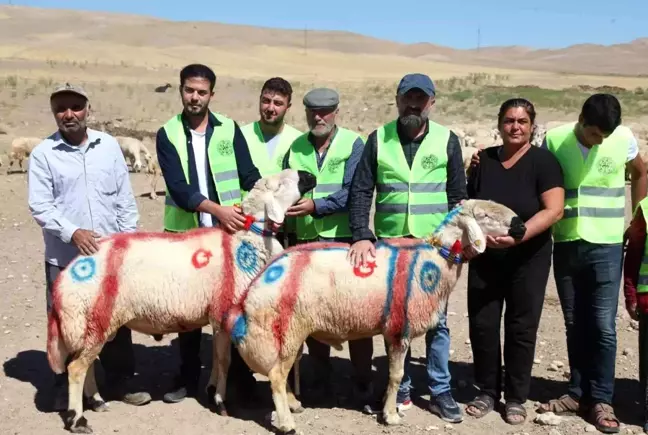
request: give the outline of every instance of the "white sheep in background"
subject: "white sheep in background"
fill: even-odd
[[[480,149],[472,146],[467,146],[462,148],[462,156],[464,168],[467,174],[467,172],[470,166],[472,157],[475,153],[479,152]]]
[[[289,248],[265,266],[230,312],[225,324],[233,342],[250,368],[270,379],[278,429],[284,433],[295,431],[295,422],[290,411],[296,404],[289,404],[286,388],[286,379],[308,335],[341,351],[344,341],[383,335],[388,345],[389,367],[389,381],[382,415],[388,424],[397,424],[400,418],[396,409],[396,393],[403,374],[404,357],[411,341],[435,327],[462,270],[461,258],[453,254],[461,251],[461,246],[472,246],[479,254],[486,249],[486,236],[512,236],[519,240],[526,231],[523,221],[507,207],[490,201],[467,200],[452,210],[434,233],[425,240],[398,239],[376,243],[376,259],[359,268],[352,267],[346,258],[350,245],[341,243],[313,243]],[[226,371],[228,362],[223,359],[218,363],[225,366],[220,371]]]
[[[116,136],[115,138],[118,142],[126,160],[131,164],[131,167],[134,172],[140,172],[144,166],[141,160],[141,153],[144,153],[145,163],[150,164],[152,157],[145,145],[138,139],[126,136]]]
[[[12,142],[10,150],[8,154],[9,160],[8,171],[12,168],[13,164],[16,162],[22,171],[27,172],[27,167],[23,168],[23,161],[27,161],[31,153],[36,146],[44,140],[42,138],[34,137],[15,137]]]
[[[94,370],[88,370],[106,342],[123,324],[137,332],[157,336],[186,331],[211,324],[214,331],[213,352],[221,358],[229,360],[229,336],[221,331],[221,320],[233,302],[266,263],[284,249],[272,234],[263,228],[263,222],[283,222],[285,211],[316,185],[315,177],[307,172],[287,169],[278,174],[259,180],[240,205],[248,220],[249,230],[230,235],[219,228],[198,229],[183,233],[144,232],[114,235],[101,239],[99,251],[91,256],[79,256],[62,271],[53,288],[53,308],[48,318],[47,356],[50,367],[58,374],[65,372],[68,357],[69,403],[65,418],[66,428],[73,432],[92,433],[83,414],[82,393],[86,394],[93,409],[103,411],[107,406],[98,392]],[[217,373],[219,366],[214,360],[208,391],[216,391],[215,382],[224,389],[226,373]]]
[[[157,159],[157,155],[153,155],[148,163],[145,168],[145,172],[150,179],[150,187],[151,189],[150,194],[150,198],[154,200],[157,199],[157,194],[156,190],[157,188],[157,184],[162,175],[158,160]]]

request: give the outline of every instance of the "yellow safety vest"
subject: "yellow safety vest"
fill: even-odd
[[[599,145],[593,146],[585,160],[578,145],[578,140],[574,132],[575,123],[569,123],[548,131],[546,135],[547,148],[554,154],[561,165],[564,177],[565,196],[564,213],[562,219],[552,226],[552,231],[555,242],[564,242],[582,239],[592,243],[609,244],[622,243],[624,228],[625,206],[625,167],[629,150],[631,131],[626,127],[620,126]]]
[[[220,114],[213,113],[222,124],[215,126],[207,148],[207,154],[209,161],[209,169],[215,184],[220,204],[226,206],[230,206],[241,202],[241,192],[235,155],[233,145],[235,125],[232,120]],[[177,206],[170,195],[167,187],[166,191],[164,217],[164,227],[166,231],[182,232],[199,227],[198,212],[189,212]],[[170,119],[163,127],[169,140],[174,146],[179,156],[186,181],[189,183],[188,164],[188,146],[180,114]]]
[[[346,162],[351,154],[353,145],[360,135],[352,131],[338,126],[333,140],[328,149],[320,171],[318,167],[315,147],[308,140],[309,133],[302,134],[291,146],[288,163],[290,168],[297,170],[306,170],[317,177],[317,185],[313,190],[305,194],[304,198],[316,199],[325,197],[341,189],[343,182]],[[348,211],[343,211],[315,219],[309,215],[295,218],[296,235],[299,240],[311,240],[319,236],[328,238],[351,237],[349,226]]]
[[[282,171],[283,159],[293,141],[303,133],[288,124],[284,124],[283,128],[280,134],[279,141],[272,156],[268,155],[267,145],[259,125],[259,121],[255,121],[242,127],[241,130],[246,140],[254,164],[258,169],[262,177],[265,177]]]
[[[648,239],[647,237],[645,244],[642,260],[639,271],[639,275],[637,285],[637,293],[644,293],[648,292]],[[641,208],[644,219],[648,220],[648,197],[640,201],[637,208]]]
[[[451,130],[429,120],[429,129],[413,160],[411,170],[405,157],[397,131],[397,119],[381,127],[377,131],[377,152],[376,209],[374,224],[376,236],[382,238],[413,236],[419,238],[427,236],[435,230],[448,212],[448,203],[446,191],[447,173],[447,145]]]

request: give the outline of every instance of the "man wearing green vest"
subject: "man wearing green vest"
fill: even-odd
[[[370,134],[350,189],[349,214],[353,243],[348,257],[356,267],[375,257],[375,239],[402,237],[421,238],[430,235],[454,206],[467,197],[466,181],[459,138],[447,128],[427,119],[435,98],[435,88],[431,78],[422,74],[407,74],[399,83],[396,99],[399,116],[397,120],[387,123]],[[450,377],[448,366],[450,340],[444,311],[440,316],[439,327],[426,333],[427,367],[431,397],[429,410],[449,422],[460,422],[463,418],[462,412],[451,394]],[[410,350],[405,359],[404,374],[397,397],[397,407],[400,412],[411,408],[409,366]],[[375,205],[374,225],[375,237],[369,227],[371,205]],[[374,187],[376,191],[375,204],[373,198]]]
[[[336,124],[336,119],[339,109],[339,96],[336,91],[326,88],[316,88],[307,93],[303,99],[309,131],[298,137],[290,146],[283,160],[283,168],[305,170],[317,176],[317,186],[287,211],[286,216],[294,220],[297,244],[321,241],[342,242],[349,243],[351,235],[349,227],[347,206],[348,190],[364,145],[362,140],[358,134]],[[363,400],[370,393],[372,369],[371,365],[372,343],[371,338],[351,341],[349,345],[350,358],[354,366],[356,394]],[[330,385],[330,347],[308,336],[306,342],[310,355],[322,366],[314,385],[319,397],[327,397],[326,390]]]
[[[615,374],[616,342],[615,322],[622,273],[625,206],[625,171],[627,167],[632,177],[631,185],[632,211],[636,209],[638,202],[646,196],[646,169],[638,153],[637,141],[630,130],[621,124],[621,108],[618,100],[610,94],[595,94],[588,98],[583,105],[578,122],[564,125],[548,131],[543,145],[557,157],[563,170],[565,183],[565,207],[562,219],[553,226],[554,246],[554,274],[565,321],[569,362],[571,375],[567,394],[540,406],[538,412],[552,411],[558,414],[587,413],[592,423],[601,431],[608,433],[619,433],[619,422],[612,409]]]
[[[171,232],[184,232],[195,228],[219,226],[230,233],[243,229],[245,220],[237,204],[241,202],[241,189],[250,190],[261,177],[251,158],[245,138],[236,122],[220,114],[210,111],[209,106],[216,80],[214,72],[205,65],[193,64],[185,67],[180,73],[180,94],[183,105],[183,111],[169,120],[157,131],[156,146],[159,163],[166,185],[166,192],[164,216],[164,230]],[[177,334],[181,359],[181,370],[172,391],[164,395],[164,402],[179,402],[187,396],[195,396],[201,369],[200,350],[202,329]],[[232,379],[240,384],[235,390],[252,392],[255,380],[252,373],[232,345]]]

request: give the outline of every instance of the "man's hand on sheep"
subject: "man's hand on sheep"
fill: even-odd
[[[79,250],[83,255],[92,255],[98,251],[98,245],[96,239],[100,238],[101,235],[93,231],[81,229],[77,229],[72,236],[72,242]]]
[[[304,216],[312,214],[315,210],[315,205],[313,200],[311,199],[302,198],[294,205],[288,208],[285,216],[292,217]]]
[[[241,208],[237,206],[219,206],[211,213],[219,220],[219,226],[231,234],[243,229],[246,222],[245,217],[243,216]]]
[[[354,267],[359,267],[364,264],[365,264],[376,257],[376,252],[374,244],[369,240],[364,240],[356,242],[352,245],[347,254],[347,258]]]

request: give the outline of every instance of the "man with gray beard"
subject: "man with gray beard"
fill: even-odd
[[[459,138],[447,128],[427,119],[435,100],[435,88],[431,78],[422,74],[408,74],[401,79],[397,90],[396,101],[399,117],[377,129],[369,135],[351,186],[349,196],[349,217],[353,244],[347,257],[355,267],[365,266],[370,267],[376,254],[374,244],[377,239],[394,238],[421,238],[432,234],[450,210],[462,200],[467,198],[466,181]],[[440,316],[438,327],[426,334],[428,386],[431,395],[429,409],[447,422],[460,423],[464,416],[451,394],[450,377],[448,366],[450,340],[446,320],[446,308]],[[405,359],[404,375],[397,396],[397,408],[399,412],[411,408],[409,367],[410,353],[409,349]],[[374,188],[376,188],[374,225],[375,237],[369,227],[370,211],[372,206]]]

